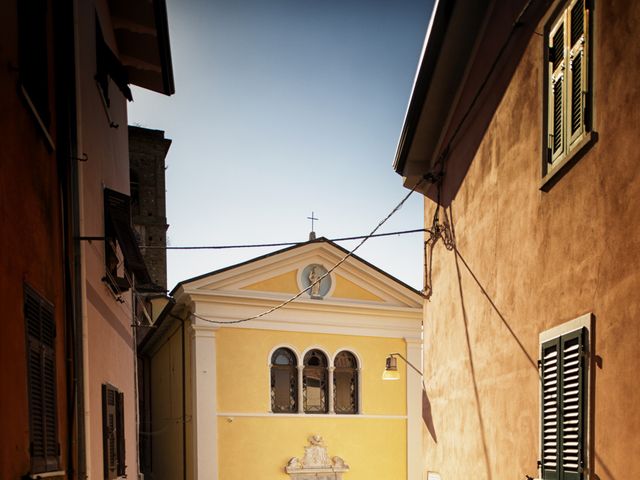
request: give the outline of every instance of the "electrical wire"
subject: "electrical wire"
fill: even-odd
[[[282,308],[291,303],[318,284],[340,266],[358,250],[368,239],[373,237],[378,229],[392,217],[403,205],[412,194],[426,181],[426,177],[419,180],[410,191],[390,212],[386,217],[379,222],[376,226],[368,235],[364,236],[360,242],[340,260],[326,272],[308,286],[289,299],[259,314],[247,318],[228,321],[224,321],[212,320],[196,314],[192,312],[191,316],[206,322],[216,324],[235,324],[242,323],[261,318],[274,312]]]
[[[226,245],[194,246],[151,246],[141,245],[140,248],[149,249],[183,250],[225,249],[251,248],[268,247],[292,246],[307,242],[280,242],[278,243],[250,244]],[[423,228],[418,229],[390,232],[371,235],[366,235],[329,239],[329,241],[334,242],[357,240],[367,238],[383,237],[387,236],[408,234],[422,232],[422,233],[428,231]]]

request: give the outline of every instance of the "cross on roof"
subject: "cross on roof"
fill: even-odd
[[[319,219],[314,216],[314,212],[312,210],[312,213],[310,217],[307,217],[307,219],[311,220],[311,227],[312,233],[314,230],[314,221],[319,220]]]

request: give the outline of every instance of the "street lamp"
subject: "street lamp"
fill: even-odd
[[[386,365],[382,377],[383,380],[400,380],[400,375],[397,368],[397,357],[401,358],[405,363],[415,371],[422,377],[422,372],[410,362],[400,353],[391,353],[386,359]]]

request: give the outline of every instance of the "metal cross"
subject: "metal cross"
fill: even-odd
[[[314,213],[312,210],[312,214],[311,217],[307,217],[307,219],[311,220],[312,226],[312,231],[314,231],[314,221],[319,220],[318,218],[314,217]]]

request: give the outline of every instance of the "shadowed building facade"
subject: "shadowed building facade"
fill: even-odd
[[[418,188],[425,196],[427,267],[425,274],[428,299],[425,309],[425,380],[433,432],[424,432],[425,477],[452,480],[467,478],[494,480],[531,478],[577,480],[639,478],[640,462],[637,452],[640,417],[636,362],[640,331],[640,277],[636,269],[640,262],[640,166],[637,143],[640,64],[637,49],[628,50],[640,37],[640,4],[629,0],[480,2],[462,0],[437,3],[416,79],[394,165],[408,188],[423,180]]]

